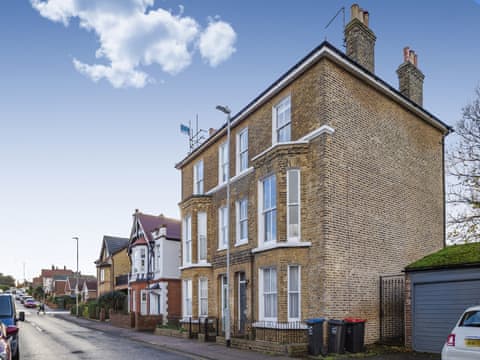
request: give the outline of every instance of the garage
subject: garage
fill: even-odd
[[[406,345],[416,351],[423,352],[439,353],[448,335],[462,313],[467,307],[480,304],[480,260],[480,244],[469,244],[446,248],[411,265],[406,268],[407,278],[406,309]]]

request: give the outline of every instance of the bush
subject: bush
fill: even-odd
[[[78,307],[78,312],[79,316],[88,317],[88,308],[83,304],[79,304]],[[73,305],[70,311],[71,315],[76,315],[76,305]]]
[[[97,319],[99,318],[98,314],[99,310],[98,302],[94,300],[92,301],[87,302],[86,306],[88,314],[88,317],[93,319]]]
[[[113,292],[106,293],[102,295],[98,298],[98,304],[100,307],[105,309],[106,314],[108,314],[110,309],[112,309],[116,312],[121,312],[125,311],[125,302],[126,296],[124,293],[117,291],[111,291]]]

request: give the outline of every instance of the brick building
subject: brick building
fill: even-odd
[[[136,210],[133,216],[133,224],[128,247],[128,253],[131,260],[131,270],[128,282],[128,291],[129,311],[141,316],[162,316],[163,321],[179,319],[181,312],[181,297],[180,274],[179,268],[180,264],[180,242],[181,236],[180,221],[166,217],[162,215],[157,216],[144,214]]]
[[[127,252],[129,242],[129,238],[123,238],[104,235],[102,242],[102,245],[99,259],[95,261],[97,269],[97,289],[99,297],[100,295],[113,291],[123,291],[127,294],[128,280],[128,276],[130,269],[130,259]]]
[[[308,54],[231,119],[231,145],[228,153],[226,124],[176,165],[182,176],[182,196],[180,204],[183,225],[182,248],[183,316],[196,318],[207,316],[223,319],[226,300],[230,299],[232,333],[243,335],[251,326],[259,328],[298,321],[312,317],[342,318],[352,316],[366,318],[366,342],[375,342],[379,336],[379,276],[400,273],[407,264],[442,247],[444,243],[444,139],[450,128],[422,107],[423,75],[419,69],[416,54],[408,48],[404,48],[404,61],[398,69],[400,92],[374,74],[374,47],[376,38],[369,26],[369,14],[355,5],[351,8],[351,19],[345,29],[346,55],[326,41]],[[228,243],[231,252],[230,287],[226,287],[226,249]],[[226,204],[226,180],[230,175],[231,201]]]

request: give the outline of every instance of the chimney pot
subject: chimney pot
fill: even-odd
[[[409,58],[409,53],[410,51],[408,46],[406,47],[404,47],[403,52],[404,58],[404,62],[407,62]]]
[[[403,54],[404,60],[397,70],[397,72],[399,79],[399,90],[403,95],[422,107],[423,105],[423,89],[424,75],[418,68],[418,57],[414,50],[412,50],[408,47],[403,48]]]
[[[353,4],[351,7],[351,18],[344,31],[346,46],[346,55],[371,72],[374,73],[374,50],[376,37],[372,30],[369,27],[369,11],[359,8],[358,4]]]
[[[368,28],[369,24],[369,12],[367,11],[366,10],[363,14],[363,22]]]
[[[358,18],[360,9],[358,3],[357,5],[356,3],[351,6],[351,19]]]

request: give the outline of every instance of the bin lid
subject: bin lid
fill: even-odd
[[[305,322],[308,324],[322,323],[326,320],[323,318],[311,318],[309,319],[305,319]]]
[[[343,325],[344,323],[344,321],[342,320],[330,319],[332,320],[328,320],[329,325],[330,324],[337,325]]]
[[[347,323],[365,323],[367,320],[366,319],[354,318],[346,318],[343,320]]]

